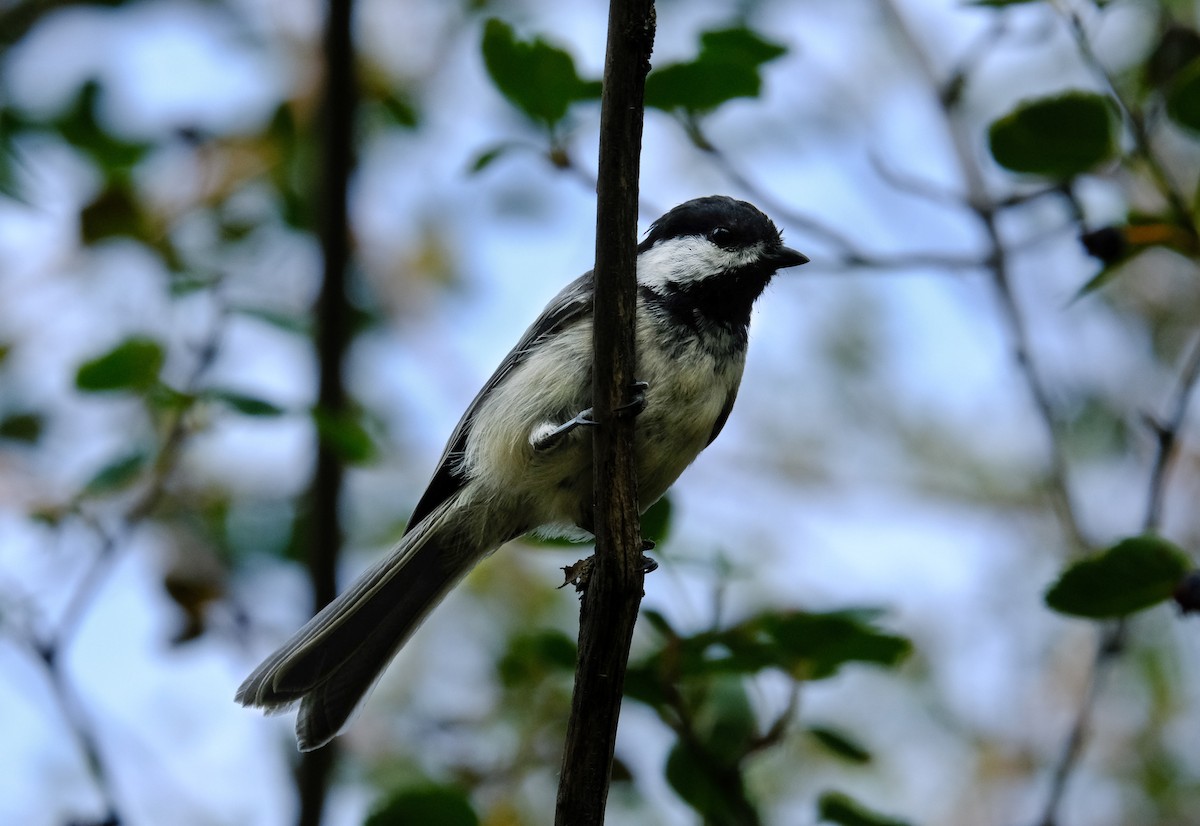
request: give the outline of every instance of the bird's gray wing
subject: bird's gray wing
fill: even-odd
[[[467,481],[457,460],[462,456],[475,415],[483,400],[518,366],[524,362],[533,347],[558,333],[592,311],[593,275],[590,270],[565,287],[547,306],[508,354],[472,401],[458,423],[449,440],[436,470],[425,491],[416,505],[406,528],[406,533],[458,491]]]

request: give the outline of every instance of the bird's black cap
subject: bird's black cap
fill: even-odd
[[[693,236],[704,237],[725,248],[745,247],[762,242],[773,261],[780,268],[795,266],[808,262],[808,258],[799,252],[783,246],[780,232],[771,219],[750,203],[725,196],[714,195],[691,200],[676,206],[654,222],[639,250],[645,250],[664,240]]]

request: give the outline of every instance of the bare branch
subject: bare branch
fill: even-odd
[[[988,190],[974,150],[973,137],[957,113],[952,101],[942,94],[936,94],[967,193],[967,201],[983,230],[988,244],[987,267],[991,274],[1001,314],[1008,330],[1015,358],[1045,431],[1049,449],[1049,491],[1056,514],[1075,553],[1084,552],[1090,545],[1082,530],[1072,498],[1062,428],[1048,390],[1034,361],[1027,327],[1012,286],[1008,251],[1000,235],[997,218],[998,207]],[[911,52],[935,93],[942,88],[928,56],[892,0],[881,0],[883,9],[893,23],[893,30],[908,43]]]
[[[654,40],[655,22],[653,0],[611,0],[601,114],[595,280],[593,407],[601,426],[595,429],[593,453],[596,558],[582,601],[576,678],[557,801],[556,822],[560,826],[600,826],[603,822],[630,645],[642,595],[644,577],[633,450],[633,421],[615,414],[635,380],[634,322],[636,303],[636,238],[639,174],[644,102],[644,84]]]
[[[100,540],[96,553],[68,600],[52,631],[41,638],[31,630],[21,642],[28,646],[45,669],[56,703],[84,758],[104,805],[105,814],[95,823],[99,826],[115,826],[123,821],[112,784],[112,778],[91,723],[78,701],[63,666],[63,655],[73,640],[89,608],[102,589],[118,553],[135,529],[149,517],[164,495],[167,483],[175,468],[188,433],[187,421],[189,407],[172,410],[163,441],[141,491],[112,522],[114,526],[108,528],[98,516],[81,512],[81,502],[72,503],[71,510],[88,524]],[[184,396],[194,396],[217,354],[227,314],[223,307],[208,336],[198,349],[196,361],[183,386]]]
[[[1160,527],[1165,487],[1175,455],[1180,431],[1184,423],[1192,395],[1200,376],[1200,335],[1196,335],[1192,342],[1175,388],[1173,400],[1166,418],[1154,421],[1154,430],[1157,440],[1157,449],[1150,476],[1147,504],[1143,527],[1145,533],[1157,532]]]

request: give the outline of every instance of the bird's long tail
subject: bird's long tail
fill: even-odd
[[[240,685],[235,699],[243,705],[278,711],[297,701],[301,703],[296,725],[299,748],[306,752],[320,747],[335,737],[393,657],[423,619],[479,559],[494,549],[447,518],[449,502],[443,504],[410,530],[389,555],[362,575],[349,589],[324,608],[279,649],[271,655]]]

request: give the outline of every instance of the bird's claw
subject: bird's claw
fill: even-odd
[[[650,386],[646,381],[634,381],[630,388],[630,401],[615,408],[614,413],[621,415],[631,415],[635,416],[643,412],[646,406],[646,392]]]
[[[536,451],[544,451],[554,447],[568,434],[578,428],[595,426],[600,423],[594,418],[594,408],[587,408],[568,421],[558,426],[546,424],[536,429],[530,437],[530,443]],[[613,412],[617,415],[638,415],[646,408],[646,391],[649,386],[647,382],[637,380],[631,387],[631,400],[615,408]]]

